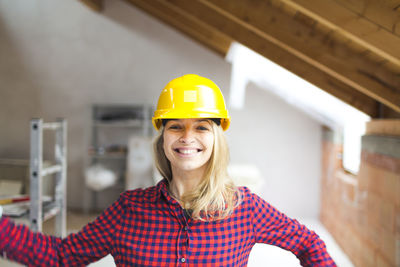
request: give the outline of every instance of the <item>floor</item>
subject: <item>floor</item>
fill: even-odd
[[[248,264],[248,267],[275,266],[296,267],[300,266],[299,262],[295,256],[290,252],[284,250],[273,246],[262,244],[256,244],[253,248],[251,252]],[[339,267],[355,267],[336,243],[332,237],[318,220],[302,219],[298,220],[310,229],[314,230],[322,239],[326,244],[328,251]],[[84,215],[74,212],[68,212],[67,218],[68,232],[75,232],[82,228],[86,223],[95,219],[96,215],[92,214],[88,215]],[[97,262],[88,265],[91,267],[111,267],[115,266],[112,256],[110,254]],[[53,226],[54,222],[50,220],[43,225],[44,233],[51,234],[55,231]],[[0,266],[5,267],[19,267],[23,265],[13,263],[0,259]]]

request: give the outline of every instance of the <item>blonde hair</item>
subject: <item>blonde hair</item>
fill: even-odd
[[[221,220],[231,215],[236,207],[240,204],[242,197],[241,193],[227,173],[227,168],[229,161],[229,149],[222,128],[213,122],[210,122],[212,126],[212,130],[214,134],[214,141],[213,150],[206,169],[204,176],[197,188],[191,192],[186,193],[181,200],[186,204],[188,204],[192,212],[192,218],[205,221]],[[163,142],[164,126],[159,130],[159,134],[155,139],[153,144],[155,163],[156,167],[160,173],[170,184],[172,180],[172,174],[171,165],[165,154],[163,147]]]

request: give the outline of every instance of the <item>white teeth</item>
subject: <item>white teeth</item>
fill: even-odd
[[[178,149],[179,153],[186,154],[190,154],[197,153],[197,150],[195,149],[179,149],[179,151]]]

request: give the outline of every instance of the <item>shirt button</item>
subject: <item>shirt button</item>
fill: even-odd
[[[188,229],[187,225],[186,227],[185,225],[184,230],[187,231]]]
[[[183,263],[187,260],[185,258],[181,258],[181,262]]]

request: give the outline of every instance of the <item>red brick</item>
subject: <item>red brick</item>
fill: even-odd
[[[400,159],[393,157],[376,153],[370,153],[366,150],[362,150],[361,155],[361,161],[368,162],[368,163],[383,169],[397,173],[400,173]]]
[[[355,198],[356,186],[353,184],[347,183],[343,183],[343,194],[346,200],[351,201],[349,202],[353,203],[355,202]]]
[[[376,265],[376,248],[372,246],[366,242],[363,242],[361,248],[361,254],[360,256],[362,260],[362,265],[360,266],[367,267],[375,267]]]
[[[395,246],[396,256],[396,266],[400,266],[400,237],[399,233],[400,235],[399,231],[396,236],[396,242]]]
[[[397,206],[400,207],[400,174],[388,171],[383,171],[383,190],[382,195],[383,193],[384,198],[393,203]]]
[[[356,263],[359,259],[359,257],[361,250],[361,243],[359,239],[350,229],[351,228],[347,226],[343,228],[342,236],[343,240],[343,245],[345,253],[353,260],[353,258]]]
[[[362,207],[358,207],[356,210],[355,216],[354,227],[358,230],[360,234],[363,239],[367,240],[369,239],[368,226],[367,214],[366,210]]]
[[[396,212],[395,206],[394,204],[390,202],[385,200],[381,200],[379,208],[380,212],[379,220],[382,227],[384,229],[390,233],[395,234]]]
[[[379,247],[381,247],[382,241],[382,229],[378,226],[374,224],[370,223],[368,223],[366,229],[366,231],[367,241],[373,244],[375,244]]]
[[[381,204],[381,198],[377,195],[373,193],[369,192],[367,196],[367,219],[369,224],[379,225],[380,208]]]
[[[397,246],[396,242],[396,238],[393,234],[386,231],[382,231],[381,247],[380,251],[389,262],[390,263],[394,266],[397,260],[397,252],[396,250]]]
[[[360,236],[358,232],[353,229],[351,232],[351,234],[350,238],[352,239],[351,246],[353,246],[352,250],[354,251],[355,255],[356,256],[350,259],[357,265],[355,266],[371,266],[365,264],[369,262],[371,255],[367,255],[365,254],[369,252],[365,250],[365,243],[361,237]]]
[[[393,267],[393,266],[381,253],[377,253],[376,258],[376,264],[377,262],[376,266],[379,267]]]
[[[369,184],[368,175],[368,168],[367,163],[363,162],[361,162],[360,165],[359,172],[357,176],[358,184],[358,189],[362,191],[364,191],[368,189],[368,182]]]
[[[383,196],[384,190],[384,182],[383,175],[384,177],[384,172],[383,170],[371,165],[372,164],[368,164],[368,171],[367,175],[368,183],[368,191],[376,194],[380,196]]]
[[[400,209],[398,206],[396,209],[396,221],[395,230],[396,236],[399,240],[400,238]]]
[[[367,204],[368,191],[366,190],[361,190],[358,188],[356,192],[356,203],[358,208],[367,210]]]
[[[356,185],[347,183],[345,179],[341,179],[338,175],[341,171],[341,160],[336,157],[342,148],[324,141],[323,148],[323,158],[322,162],[323,172],[321,184],[321,220],[329,231],[356,266],[379,266],[383,267],[390,266],[400,266],[400,164],[400,160],[363,151],[362,159]]]

